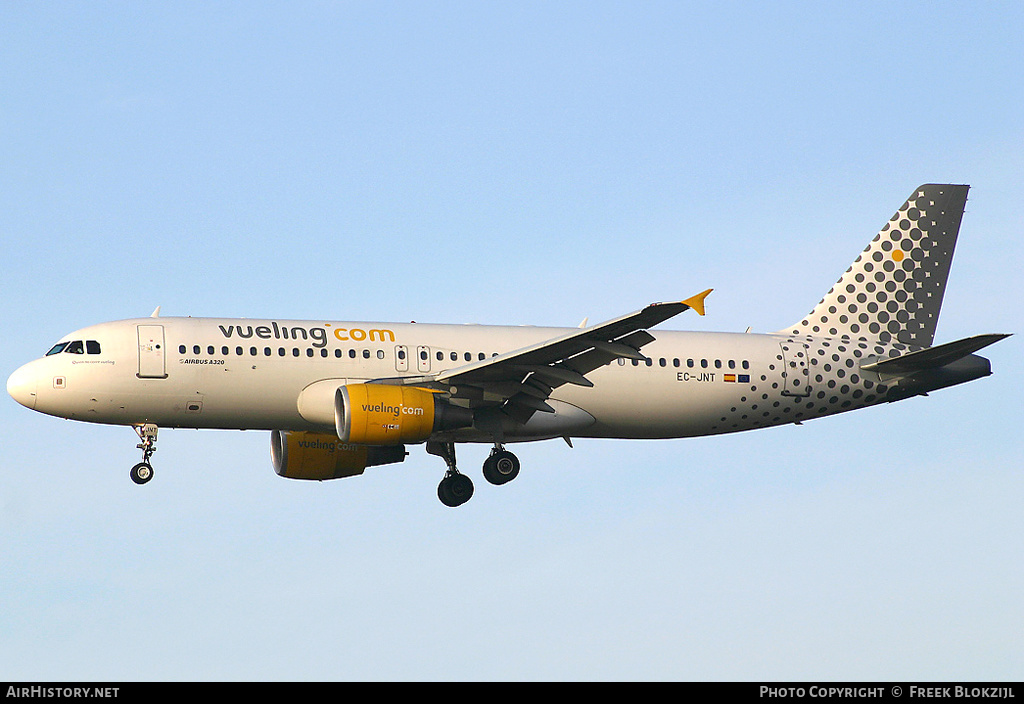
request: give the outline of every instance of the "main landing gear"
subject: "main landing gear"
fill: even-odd
[[[428,453],[442,457],[447,465],[447,469],[444,477],[438,485],[438,497],[445,506],[454,507],[461,505],[471,498],[474,488],[471,479],[467,476],[460,473],[456,468],[455,445],[449,442],[428,442],[425,447]]]
[[[499,445],[495,445],[490,454],[483,464],[483,473],[486,480],[495,485],[504,484],[516,478],[520,469],[520,463],[517,457],[512,452],[505,450]]]
[[[447,469],[445,475],[438,486],[438,497],[445,506],[456,507],[465,503],[472,497],[474,489],[471,478],[457,471],[454,442],[426,442],[427,453],[442,457],[446,461]],[[517,476],[520,469],[520,462],[515,455],[496,443],[494,448],[483,466],[483,473],[488,482],[497,485],[505,484]]]
[[[158,426],[151,424],[132,426],[142,442],[136,448],[143,450],[143,457],[142,462],[135,465],[130,471],[130,478],[137,484],[145,484],[153,478],[153,469],[150,463],[150,458],[156,450],[156,443],[158,431]]]

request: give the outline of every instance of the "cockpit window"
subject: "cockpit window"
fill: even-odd
[[[61,342],[55,345],[45,355],[50,356],[62,353],[79,354],[101,354],[101,346],[99,342],[94,340],[89,340],[83,341],[79,340],[70,342]]]

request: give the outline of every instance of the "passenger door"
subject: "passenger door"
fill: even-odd
[[[165,352],[164,329],[162,325],[138,325],[138,346],[139,350],[138,373],[138,378],[167,378]]]
[[[811,391],[809,381],[808,348],[806,344],[795,342],[786,342],[781,344],[784,362],[784,382],[783,395],[802,397],[808,396]]]

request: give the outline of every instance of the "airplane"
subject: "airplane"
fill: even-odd
[[[17,369],[6,382],[9,395],[29,409],[72,420],[134,427],[143,459],[129,473],[141,485],[152,479],[158,428],[269,430],[273,468],[282,478],[324,480],[361,475],[366,468],[405,461],[408,446],[422,444],[447,465],[437,493],[444,506],[461,506],[474,494],[473,481],[456,467],[456,443],[491,443],[482,476],[495,486],[517,477],[521,463],[506,445],[528,441],[582,438],[654,439],[705,436],[790,424],[916,396],[991,375],[990,361],[974,353],[1009,335],[985,333],[933,347],[935,330],[969,189],[967,185],[929,184],[918,186],[818,304],[797,322],[771,334],[655,331],[656,326],[690,309],[703,317],[708,290],[681,301],[657,303],[603,323],[570,328],[294,320],[161,317],[159,306],[150,317],[97,324],[68,334],[43,356]]]

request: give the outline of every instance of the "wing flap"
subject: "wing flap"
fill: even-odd
[[[513,371],[519,371],[524,378],[526,373],[538,376],[543,381],[552,387],[566,383],[587,387],[593,387],[593,383],[580,373],[558,364],[546,365],[524,365],[514,364],[509,367]]]

